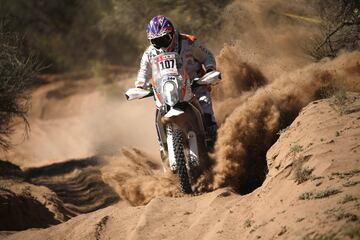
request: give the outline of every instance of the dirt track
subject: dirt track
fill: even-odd
[[[267,153],[269,173],[263,185],[249,195],[241,196],[228,189],[222,189],[199,196],[175,198],[167,197],[156,197],[145,206],[133,207],[119,203],[95,212],[75,217],[65,223],[43,230],[29,230],[9,236],[5,239],[151,239],[159,238],[164,239],[288,239],[298,237],[321,235],[328,236],[335,234],[340,239],[348,239],[360,227],[359,216],[360,212],[359,205],[360,161],[359,157],[360,95],[353,95],[341,114],[334,104],[334,99],[316,101],[307,106],[290,126],[282,132],[280,138]],[[311,168],[310,174],[300,177],[299,172]]]
[[[2,162],[1,197],[3,204],[2,213],[2,230],[20,230],[32,227],[47,227],[54,224],[59,225],[38,232],[31,230],[10,235],[9,239],[27,238],[38,239],[40,235],[45,238],[58,239],[70,238],[82,239],[121,236],[128,239],[161,238],[168,237],[196,239],[230,239],[241,234],[247,238],[287,238],[294,236],[319,233],[345,235],[348,230],[358,226],[359,207],[358,202],[359,163],[358,154],[359,96],[348,94],[340,105],[337,99],[317,101],[307,107],[281,136],[276,144],[277,133],[295,118],[298,111],[312,99],[316,99],[318,90],[331,86],[340,75],[345,82],[343,86],[358,89],[358,52],[345,54],[334,60],[311,65],[283,76],[265,85],[249,89],[238,89],[239,97],[232,98],[228,106],[232,109],[219,130],[219,139],[216,145],[214,169],[198,183],[198,189],[216,190],[214,192],[192,197],[185,197],[180,193],[175,177],[162,174],[158,159],[144,152],[127,146],[156,140],[152,122],[153,106],[151,101],[144,103],[149,106],[125,102],[120,98],[108,97],[102,85],[96,85],[96,79],[80,79],[78,88],[72,83],[70,88],[75,89],[71,94],[54,99],[50,92],[62,91],[70,81],[65,79],[40,88],[34,93],[34,105],[30,121],[33,131],[30,139],[7,154],[12,163]],[[269,167],[267,177],[260,166],[255,161],[261,161]],[[118,88],[122,89],[131,85],[131,81],[125,79]],[[241,196],[240,186],[247,186],[249,195]],[[123,128],[125,123],[143,126],[138,128]],[[144,149],[157,149],[144,144]],[[240,75],[239,82],[249,75]],[[300,169],[307,170],[302,178]],[[321,231],[313,226],[319,225],[323,226]],[[235,81],[225,76],[224,81]],[[217,190],[220,186],[231,188]],[[278,94],[278,86],[284,87]],[[157,231],[160,222],[163,229]],[[227,86],[218,86],[225,91]],[[82,88],[83,83],[90,87]],[[306,81],[298,82],[303,77]],[[2,231],[2,236],[9,234]]]

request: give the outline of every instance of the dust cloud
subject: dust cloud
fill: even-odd
[[[265,156],[267,151],[275,141],[277,137],[276,132],[290,124],[297,115],[300,110],[310,102],[320,97],[323,92],[330,88],[332,89],[340,84],[345,89],[351,91],[360,91],[360,76],[359,71],[360,51],[342,54],[334,60],[325,59],[321,62],[312,64],[281,76],[268,85],[259,88],[249,97],[240,103],[226,119],[218,132],[218,139],[215,148],[214,159],[216,162],[212,174],[212,188],[217,188],[227,186],[231,186],[240,192],[248,192],[261,184],[265,177],[267,169]],[[244,81],[238,77],[237,81]],[[237,98],[242,99],[242,94]]]
[[[29,120],[31,127],[30,138],[18,145],[4,156],[24,168],[42,166],[48,164],[60,162],[70,159],[79,159],[118,151],[122,146],[138,146],[153,158],[158,156],[154,122],[155,108],[152,99],[145,99],[141,101],[127,102],[121,89],[129,87],[133,84],[132,79],[122,79],[123,87],[117,87],[110,96],[102,83],[95,79],[72,80],[62,79],[36,90],[33,95],[33,104]],[[14,142],[20,142],[22,136],[14,136]],[[68,96],[62,93],[69,91]]]
[[[235,1],[224,10],[222,17],[224,22],[218,42],[223,42],[228,44],[225,49],[221,47],[222,51],[231,51],[231,46],[236,47],[236,54],[247,62],[260,69],[262,73],[271,81],[283,73],[291,71],[304,66],[312,61],[306,53],[307,45],[309,40],[318,30],[317,14],[315,10],[316,1],[302,0],[298,0],[289,2],[280,0],[268,1],[256,1],[248,0],[246,1]],[[237,59],[232,57],[232,64],[237,63]],[[309,18],[296,18],[291,16],[300,16]],[[222,65],[221,60],[218,64]]]
[[[218,122],[222,123],[227,116],[242,102],[252,95],[257,88],[275,80],[281,75],[288,73],[313,62],[306,53],[306,49],[310,38],[318,31],[318,24],[311,21],[297,18],[290,18],[289,16],[306,16],[310,19],[316,19],[317,14],[314,9],[315,2],[311,2],[304,0],[299,0],[288,3],[284,1],[272,1],[262,2],[261,1],[235,1],[225,9],[222,17],[224,22],[224,27],[219,35],[218,42],[226,42],[217,57],[218,69],[222,72],[223,80],[219,87],[215,87],[213,93],[215,111]]]
[[[117,154],[104,157],[105,161],[110,164],[106,164],[102,170],[104,181],[114,188],[120,196],[132,205],[143,205],[148,203],[152,199],[157,196],[167,196],[174,197],[182,195],[177,181],[177,177],[168,172],[164,174],[161,166],[157,162],[151,161],[148,155],[145,154],[141,151],[135,148],[124,148]]]
[[[198,185],[200,189],[212,190],[220,187],[231,186],[240,193],[246,193],[261,185],[267,173],[266,152],[277,139],[277,132],[290,124],[302,108],[312,101],[321,97],[323,92],[329,88],[333,89],[339,87],[352,91],[359,91],[359,52],[343,53],[334,60],[325,59],[315,64],[306,53],[309,41],[318,31],[319,20],[315,11],[316,1],[299,0],[290,2],[278,1],[265,2],[253,1],[236,1],[226,8],[223,17],[225,22],[221,37],[230,41],[221,50],[217,57],[218,69],[222,72],[223,82],[213,88],[214,107],[216,118],[221,126],[218,132],[218,138],[213,155],[215,164],[211,172],[201,179]]]

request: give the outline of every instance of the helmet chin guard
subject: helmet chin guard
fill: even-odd
[[[166,47],[161,48],[162,51],[165,52],[172,52],[174,49],[176,45],[176,36],[175,32],[171,34],[173,35],[172,38],[172,39],[169,45]]]
[[[157,49],[163,49],[161,50],[165,51],[173,45],[175,34],[172,32],[170,33],[157,38],[150,39],[150,43]]]
[[[165,50],[169,52],[174,50],[176,45],[176,41],[177,41],[175,32],[173,33],[173,37],[172,41],[169,46],[169,47]]]

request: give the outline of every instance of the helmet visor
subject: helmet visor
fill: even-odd
[[[154,47],[158,49],[163,48],[167,48],[170,44],[172,40],[172,34],[166,34],[166,35],[156,38],[150,40],[151,43]]]

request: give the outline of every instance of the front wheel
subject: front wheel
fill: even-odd
[[[181,188],[182,192],[188,194],[192,193],[191,185],[190,183],[187,169],[186,164],[184,151],[183,136],[181,129],[176,129],[173,135],[173,140],[175,157],[176,161],[178,174]]]

